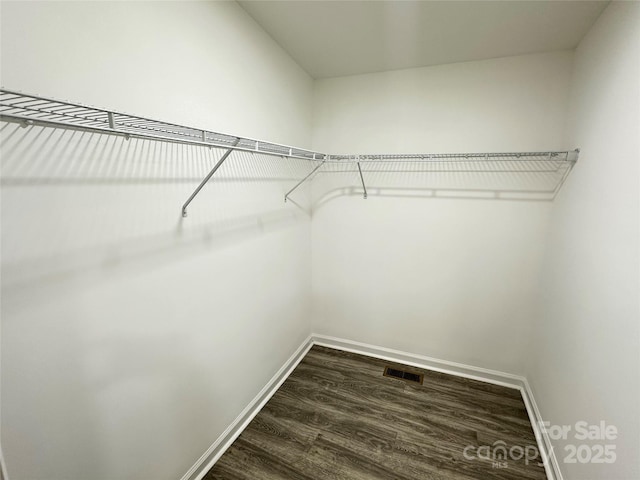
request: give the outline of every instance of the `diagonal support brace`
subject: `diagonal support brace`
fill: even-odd
[[[364,192],[364,199],[367,199],[367,191],[363,176],[360,164],[360,162],[357,162],[358,169],[362,184]]]
[[[223,155],[194,191],[184,204],[182,207],[182,217],[187,217],[187,207],[204,186],[211,178],[228,157],[234,149],[230,147]],[[236,144],[238,143],[236,140]]]
[[[295,190],[318,170],[322,167],[325,162],[326,161],[323,161],[306,176],[301,180],[290,190],[285,194],[284,199],[285,203],[287,200],[289,195]]]

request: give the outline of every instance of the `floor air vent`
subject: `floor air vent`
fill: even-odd
[[[388,377],[392,377],[415,383],[422,384],[424,375],[412,372],[401,370],[386,366],[383,375]]]

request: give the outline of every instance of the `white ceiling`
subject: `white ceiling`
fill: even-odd
[[[311,1],[252,1],[240,0],[241,6],[314,78],[332,77],[431,65],[575,48],[608,3],[604,1]]]

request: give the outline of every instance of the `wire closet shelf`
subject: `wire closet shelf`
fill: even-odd
[[[234,150],[287,158],[306,160],[312,163],[312,171],[285,194],[285,202],[292,192],[322,169],[327,173],[336,172],[350,167],[358,172],[366,199],[367,193],[363,172],[377,165],[388,165],[393,172],[393,166],[400,164],[414,164],[414,169],[421,165],[426,172],[444,166],[448,169],[459,169],[468,172],[497,172],[496,165],[507,164],[512,167],[531,169],[567,166],[567,173],[577,160],[579,150],[565,151],[439,154],[390,154],[334,155],[238,136],[185,126],[101,108],[0,88],[0,120],[7,122],[16,122],[23,126],[40,126],[85,131],[134,138],[180,143],[226,150],[225,152],[182,207],[182,215],[186,218],[189,204]]]

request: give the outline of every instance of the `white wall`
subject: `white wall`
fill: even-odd
[[[316,80],[313,120],[313,147],[333,153],[415,153],[419,152],[440,153],[473,151],[546,150],[560,145],[564,128],[572,52],[563,52],[520,56],[328,79]]]
[[[221,152],[86,134],[2,125],[2,444],[11,479],[136,479],[180,477],[244,407],[309,332],[308,315],[314,331],[530,376],[544,415],[554,423],[610,418],[623,432],[615,467],[567,468],[568,478],[604,478],[637,478],[638,397],[638,286],[637,109],[637,45],[629,32],[637,25],[638,5],[612,5],[578,50],[568,137],[565,132],[573,53],[559,52],[323,80],[314,83],[235,3],[2,2],[2,85],[166,120],[332,152],[409,152],[520,151],[582,147],[583,155],[556,202],[489,199],[499,190],[513,186],[533,192],[548,185],[541,175],[387,174],[366,173],[371,195],[363,202],[356,172],[316,179],[311,232],[307,213],[293,202],[282,204],[282,194],[310,169],[307,164],[235,155],[193,203],[187,220],[179,218],[180,206]],[[305,190],[295,196],[305,206]]]
[[[566,479],[640,479],[640,416],[640,368],[639,255],[640,237],[639,233],[640,85],[640,4],[633,2],[613,2],[603,13],[576,50],[568,126],[569,143],[582,147],[581,158],[555,202],[541,280],[540,310],[529,348],[527,374],[544,417],[553,424],[574,426],[578,420],[596,424],[602,420],[619,428],[619,438],[612,442],[584,442],[575,440],[572,433],[567,440],[554,443]],[[566,444],[579,444],[608,443],[616,446],[617,459],[614,464],[564,464]]]
[[[370,196],[365,202],[359,192],[359,177],[352,172],[330,183],[326,177],[315,182],[316,196],[312,224],[312,263],[314,306],[313,331],[519,374],[523,372],[523,351],[529,341],[529,325],[533,315],[536,287],[550,206],[550,202],[455,198],[438,195],[442,177],[457,196],[472,197],[485,186],[468,183],[479,175],[426,173],[422,180],[436,184],[434,188],[419,190],[414,173],[367,175]],[[314,148],[347,153],[389,152],[393,153],[534,151],[566,148],[563,138],[572,56],[571,51],[438,66],[317,81],[314,108]],[[536,175],[505,175],[497,184],[536,182]],[[379,195],[376,186],[391,187],[389,195]],[[481,177],[482,183],[494,184],[493,175]]]
[[[2,445],[11,480],[38,479],[179,479],[249,402],[307,335],[310,306],[310,229],[308,215],[292,202],[284,205],[281,194],[309,169],[308,164],[232,155],[214,181],[192,203],[187,220],[180,217],[180,206],[213,164],[220,151],[83,133],[2,124]],[[7,87],[201,127],[304,146],[310,143],[312,80],[234,3],[175,2],[2,2],[2,84]]]

